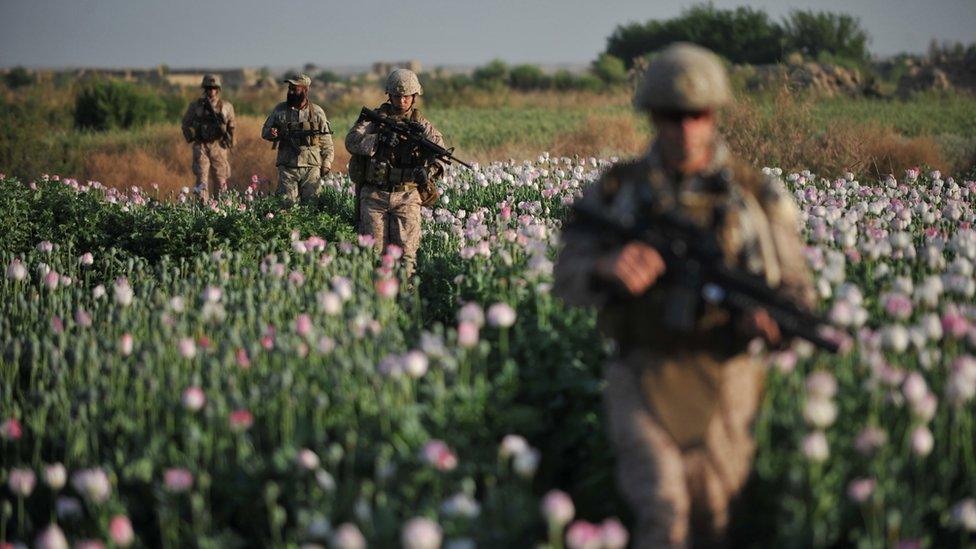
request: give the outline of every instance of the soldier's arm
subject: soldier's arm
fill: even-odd
[[[193,138],[191,127],[192,127],[193,117],[194,103],[191,102],[184,114],[181,124],[181,130],[184,137],[189,143]]]
[[[579,306],[602,306],[609,295],[609,287],[602,284],[597,271],[598,264],[611,250],[603,238],[591,227],[571,217],[564,226],[561,236],[561,246],[554,267],[554,279],[553,292],[569,304]],[[603,207],[599,189],[604,181],[602,180],[586,190],[580,200],[585,206]]]
[[[437,144],[441,146],[446,146],[442,136],[441,132],[434,127],[429,121],[425,120],[422,122],[425,127],[424,130],[424,137]]]
[[[374,154],[377,140],[375,124],[365,119],[361,119],[356,122],[347,135],[345,141],[346,148],[350,153],[370,156]]]
[[[334,143],[332,133],[326,133],[320,137],[320,146],[321,168],[323,173],[330,171],[335,156],[334,149]],[[322,125],[327,131],[331,131],[325,112],[321,110]]]
[[[268,117],[263,125],[261,135],[263,139],[270,141],[274,141],[275,138],[271,135],[271,129],[273,128],[276,111],[273,111]]]
[[[232,147],[235,141],[236,123],[236,118],[234,109],[232,104],[229,103],[225,103],[225,116],[228,138],[228,144]]]
[[[781,289],[796,300],[809,308],[815,307],[816,294],[800,237],[799,211],[781,180],[774,177],[766,177],[760,195],[760,203],[768,219],[781,271]]]

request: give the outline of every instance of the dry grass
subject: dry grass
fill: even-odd
[[[648,140],[648,132],[646,126],[641,125],[637,116],[623,113],[612,115],[589,116],[578,129],[570,133],[557,136],[550,150],[553,154],[561,156],[605,156],[614,154],[628,156],[636,155],[645,147]]]
[[[192,157],[191,147],[184,142],[178,127],[173,125],[154,128],[150,133],[148,141],[129,141],[122,144],[106,144],[103,150],[98,150],[86,158],[82,178],[89,180],[96,180],[110,186],[120,187],[157,185],[162,196],[178,193],[183,186],[193,186],[194,178],[191,167]],[[260,138],[260,131],[263,120],[256,117],[238,117],[237,144],[231,154],[231,170],[230,187],[238,189],[245,189],[254,175],[263,180],[276,181],[275,153],[270,143]],[[338,171],[345,171],[349,156],[340,139],[337,139],[334,166]]]
[[[748,101],[743,101],[726,111],[723,121],[724,134],[734,152],[755,165],[778,166],[788,170],[809,169],[826,176],[835,175],[848,170],[877,177],[889,173],[899,175],[909,167],[926,165],[942,169],[950,167],[944,159],[937,143],[928,136],[909,138],[901,136],[890,127],[874,122],[861,122],[853,120],[834,120],[825,124],[814,116],[809,103],[795,100],[786,94],[773,101],[771,113]]]

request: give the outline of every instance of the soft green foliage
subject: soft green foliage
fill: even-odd
[[[167,119],[167,104],[157,95],[149,90],[130,83],[114,80],[95,80],[78,91],[76,96],[74,118],[77,128],[102,131],[112,129],[127,129]]]
[[[479,86],[488,89],[495,89],[503,87],[508,80],[509,74],[509,67],[502,59],[495,59],[487,64],[475,69],[472,76],[475,83]]]
[[[623,83],[627,80],[627,71],[625,63],[619,58],[609,54],[603,53],[593,63],[591,69],[594,74],[604,82],[609,85],[615,85]]]
[[[16,89],[34,83],[34,77],[27,69],[22,66],[16,66],[4,75],[4,82],[7,87],[11,89]]]
[[[131,517],[140,546],[286,546],[329,542],[328,527],[356,522],[374,547],[395,546],[404,520],[418,515],[437,519],[448,539],[467,537],[486,547],[531,547],[546,534],[538,497],[557,486],[573,495],[577,517],[589,520],[625,513],[613,490],[613,463],[600,402],[606,348],[597,336],[593,311],[567,307],[550,294],[550,267],[567,203],[608,164],[596,159],[555,159],[543,155],[535,162],[487,165],[472,172],[451,169],[442,183],[448,196],[426,220],[419,266],[420,289],[385,298],[377,288],[387,275],[369,243],[350,242],[351,184],[341,176],[329,176],[318,209],[281,210],[279,201],[247,194],[206,206],[161,204],[140,191],[123,194],[70,182],[0,180],[0,268],[0,422],[17,419],[19,437],[0,431],[0,473],[6,488],[13,468],[42,472],[45,464],[63,462],[72,476],[90,466],[106,471],[107,499],[95,502],[73,481],[56,492],[39,479],[33,493],[17,499],[9,487],[1,493],[0,538],[25,543],[55,519],[72,539],[108,536],[108,519],[120,512]],[[971,271],[976,245],[971,229],[975,183],[914,174],[900,182],[857,182],[853,175],[832,181],[808,173],[785,178],[807,219],[808,256],[831,316],[844,323],[838,304],[864,311],[863,328],[850,355],[835,356],[784,351],[774,357],[756,430],[755,472],[734,509],[732,546],[888,546],[907,540],[937,547],[967,546],[973,539],[954,509],[976,490],[973,354]],[[475,342],[461,338],[459,305],[506,303],[518,314],[514,325],[481,325]],[[498,450],[501,439],[518,433],[542,453],[538,468],[526,475]],[[422,348],[426,370],[415,376],[389,369],[394,358]],[[438,468],[422,451],[434,438],[444,440],[457,464]],[[83,516],[68,520],[53,513],[55,496],[82,498]],[[444,500],[460,492],[480,503],[479,512],[467,517],[451,513]],[[818,429],[829,446],[822,459],[803,453],[805,437]],[[183,469],[193,481],[184,491],[166,479],[169,468]],[[864,428],[883,429],[882,442],[863,447]],[[827,391],[810,388],[814,371],[835,381]],[[860,501],[852,495],[852,481],[868,481],[871,489]],[[934,443],[921,451],[914,432],[923,427]],[[826,398],[833,413],[811,413],[811,402]],[[194,387],[206,398],[193,406],[182,395]],[[851,231],[860,236],[846,252],[840,243]],[[908,329],[899,345],[888,329]],[[892,295],[903,300],[899,309],[886,305]]]
[[[786,51],[798,51],[809,57],[818,58],[823,54],[829,54],[830,59],[844,59],[857,62],[865,62],[869,56],[867,46],[869,39],[858,18],[849,15],[822,11],[804,10],[795,10],[784,20],[785,44]]]
[[[707,47],[734,63],[764,64],[782,61],[788,53],[795,51],[821,61],[863,67],[869,56],[867,45],[870,39],[857,18],[846,14],[811,10],[794,10],[781,24],[771,20],[766,12],[747,7],[733,9],[719,9],[710,4],[699,4],[685,11],[678,17],[666,20],[649,20],[643,24],[635,22],[618,26],[607,41],[606,53],[622,59],[629,68],[635,59],[656,51],[675,41],[688,41]]]
[[[342,76],[335,72],[330,70],[323,70],[316,75],[315,80],[324,84],[328,84],[341,82],[345,80]]]
[[[735,63],[771,63],[781,58],[782,29],[763,11],[747,7],[740,7],[733,10],[718,9],[710,4],[701,4],[685,10],[679,17],[666,20],[649,20],[643,24],[635,22],[617,27],[608,39],[606,52],[622,60],[629,68],[635,58],[660,49],[675,41],[687,41],[696,43],[711,49]]]
[[[513,89],[522,90],[534,90],[545,89],[549,87],[551,80],[543,71],[539,66],[530,64],[523,64],[512,67],[509,73],[509,84]]]

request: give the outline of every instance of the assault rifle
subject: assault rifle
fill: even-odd
[[[215,111],[213,104],[209,100],[205,98],[203,102],[204,103],[206,112],[212,123],[220,130],[221,134],[219,140],[221,145],[225,148],[231,148],[231,136],[227,130],[223,116]]]
[[[660,253],[666,264],[665,279],[670,282],[669,295],[663,318],[666,325],[680,331],[689,331],[693,328],[702,304],[708,302],[738,313],[761,308],[766,310],[785,336],[802,338],[819,347],[835,353],[841,348],[839,342],[821,333],[822,329],[833,328],[825,318],[804,309],[781,292],[769,286],[764,277],[728,267],[715,235],[700,228],[689,220],[669,212],[648,214],[639,220],[613,218],[601,212],[577,205],[573,210],[578,221],[627,240],[635,240],[648,244]]]
[[[280,141],[285,141],[291,145],[296,149],[300,148],[297,140],[300,140],[319,135],[332,135],[333,133],[331,129],[327,124],[325,128],[319,129],[306,129],[301,127],[303,123],[297,122],[288,122],[285,127],[280,129],[277,138],[275,138],[272,145],[272,150],[276,149]]]
[[[383,115],[364,106],[359,117],[375,123],[382,128],[392,132],[401,138],[418,147],[429,157],[450,162],[455,162],[469,169],[474,169],[470,164],[455,157],[453,148],[446,148],[430,140],[424,136],[424,129],[423,125],[415,121],[402,122]]]

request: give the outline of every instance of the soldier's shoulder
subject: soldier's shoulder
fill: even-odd
[[[411,119],[418,122],[425,123],[429,123],[429,121],[420,109],[414,108],[411,115]]]
[[[273,108],[272,112],[277,112],[285,110],[289,107],[286,101],[283,101],[279,103]]]
[[[326,113],[325,109],[320,105],[315,103],[310,103],[310,108],[313,113],[320,116],[325,117]]]
[[[772,203],[787,198],[789,193],[783,180],[771,170],[760,170],[739,159],[733,159],[727,168],[731,171],[733,180],[763,203]]]
[[[620,191],[625,186],[633,183],[646,175],[648,168],[646,160],[642,158],[636,158],[617,162],[607,169],[595,184],[596,191],[600,196],[602,200],[608,202],[614,198]]]
[[[764,178],[762,173],[750,164],[738,158],[733,157],[728,160],[723,168],[731,181],[750,194],[758,196],[762,193],[762,189],[764,185]]]

